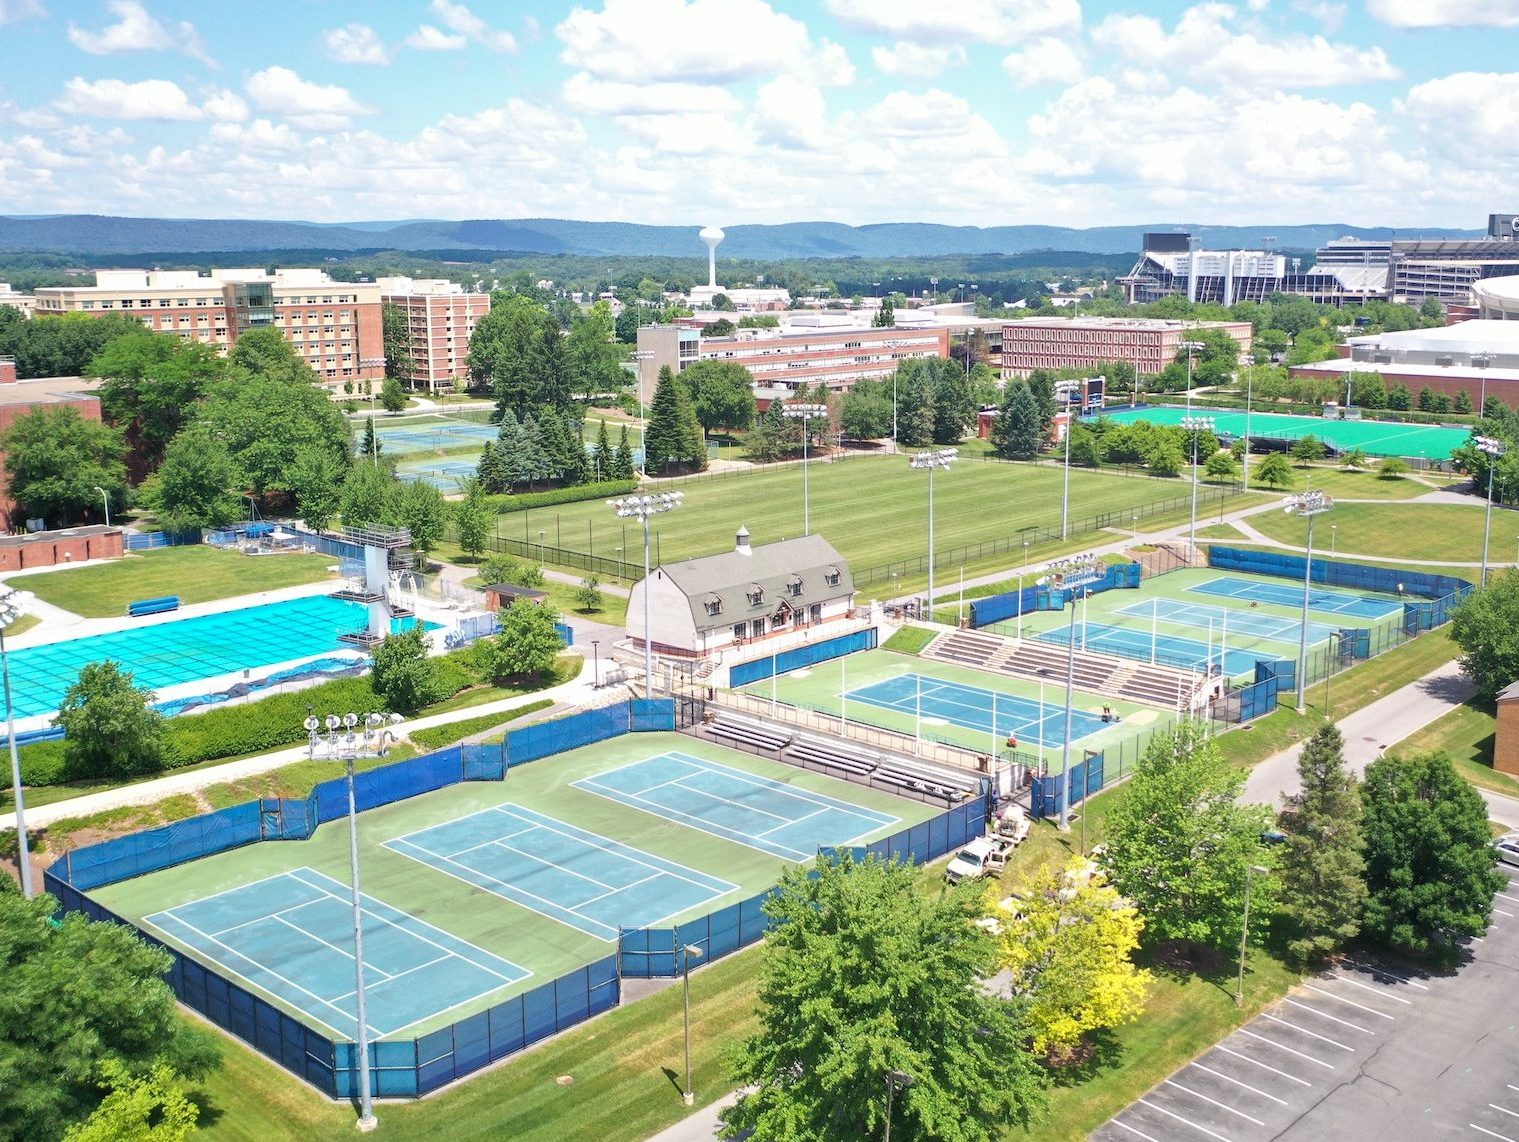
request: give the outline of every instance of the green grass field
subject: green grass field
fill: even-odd
[[[178,594],[186,605],[325,580],[334,561],[330,556],[297,554],[255,557],[202,545],[165,548],[132,554],[111,562],[32,575],[16,582],[45,602],[86,617],[113,617],[123,615],[130,601]]]
[[[1357,472],[1344,470],[1329,464],[1316,464],[1305,467],[1294,462],[1292,468],[1293,479],[1285,488],[1269,489],[1258,483],[1256,477],[1262,456],[1251,456],[1251,490],[1272,491],[1282,495],[1311,488],[1324,491],[1337,499],[1405,500],[1437,490],[1406,476],[1382,480],[1374,470]]]
[[[1335,554],[1348,558],[1357,555],[1392,560],[1438,560],[1480,565],[1485,515],[1480,499],[1473,499],[1470,506],[1458,504],[1339,504],[1315,520],[1314,551],[1328,556],[1332,535]],[[1283,544],[1301,547],[1306,544],[1306,520],[1281,512],[1254,515],[1248,521],[1257,531]],[[1519,542],[1519,522],[1508,511],[1493,511],[1490,559],[1493,563],[1513,564]],[[1426,569],[1441,573],[1441,568]]]
[[[692,918],[753,895],[775,883],[783,861],[777,856],[639,811],[570,785],[572,781],[673,749],[888,814],[899,821],[869,835],[883,836],[934,815],[934,808],[674,734],[629,734],[512,770],[507,782],[469,782],[365,812],[360,825],[366,893],[532,971],[533,975],[410,1027],[408,1037],[430,1031],[551,980],[570,969],[607,955],[609,944],[551,917],[495,896],[381,846],[383,841],[507,802],[520,805],[736,885],[733,891],[689,910],[679,918]],[[326,824],[307,842],[264,842],[102,888],[91,895],[130,921],[303,866],[347,883],[348,835],[344,822]],[[277,997],[265,997],[307,1023],[314,1020]]]

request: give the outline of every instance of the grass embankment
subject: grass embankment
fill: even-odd
[[[1492,708],[1473,703],[1460,706],[1392,747],[1389,752],[1405,755],[1438,750],[1450,756],[1458,771],[1475,786],[1508,796],[1519,798],[1519,778],[1494,770],[1494,746],[1496,719]]]
[[[1392,560],[1434,560],[1480,565],[1486,511],[1475,502],[1471,505],[1399,503],[1391,504],[1338,503],[1331,513],[1318,518],[1314,528],[1315,552],[1328,554],[1332,534],[1337,558],[1348,559],[1363,557]],[[1249,524],[1265,536],[1285,545],[1303,547],[1306,543],[1307,520],[1278,511],[1250,517]],[[1512,563],[1515,553],[1516,533],[1511,516],[1499,515],[1492,536],[1490,559],[1495,563]],[[1440,573],[1445,570],[1437,567],[1423,570]]]
[[[256,557],[201,545],[157,549],[128,555],[113,562],[36,574],[12,581],[45,602],[85,617],[114,617],[124,615],[128,602],[177,594],[186,605],[326,580],[334,560],[330,556],[296,554]]]
[[[937,632],[922,627],[910,626],[903,626],[883,644],[882,649],[911,654],[920,653],[937,636]]]
[[[1284,488],[1270,490],[1280,495],[1312,489],[1324,491],[1335,499],[1396,501],[1410,499],[1438,489],[1406,476],[1383,478],[1374,470],[1377,461],[1372,460],[1373,470],[1354,472],[1328,464],[1316,464],[1305,467],[1293,462],[1292,478]],[[1251,459],[1252,487],[1256,490],[1268,490],[1257,483],[1255,479],[1262,457],[1253,455]]]

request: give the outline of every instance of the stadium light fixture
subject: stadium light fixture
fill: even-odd
[[[1332,498],[1321,490],[1310,490],[1286,497],[1283,501],[1283,511],[1305,517],[1308,521],[1306,554],[1297,677],[1298,691],[1296,708],[1299,715],[1306,714],[1306,685],[1307,645],[1313,547],[1313,519],[1333,508]]]
[[[649,516],[671,511],[678,507],[683,499],[682,492],[663,492],[629,496],[606,501],[620,519],[638,519],[642,526],[644,565],[643,594],[645,678],[645,697],[652,697],[654,683],[649,591],[650,585],[650,555]]]
[[[829,411],[826,404],[808,403],[783,404],[782,417],[801,421],[803,434],[804,531],[804,535],[810,535],[810,499],[808,475],[810,420],[814,418],[827,418]]]
[[[1506,452],[1506,445],[1503,441],[1489,437],[1477,435],[1473,441],[1476,448],[1487,456],[1488,480],[1480,586],[1485,586],[1488,571],[1490,538],[1494,483],[1494,476],[1498,461]]]
[[[1063,764],[1062,781],[1063,794],[1060,800],[1059,828],[1068,830],[1072,792],[1070,758],[1073,711],[1076,602],[1086,588],[1105,574],[1106,564],[1098,555],[1086,554],[1049,563],[1039,582],[1049,581],[1055,588],[1068,592],[1066,598],[1073,605],[1068,629],[1068,655],[1066,677],[1062,760]],[[1044,714],[1041,697],[1041,720]]]
[[[4,630],[23,615],[33,596],[25,592],[11,589],[0,595],[0,670],[3,674],[7,734],[12,773],[14,814],[18,848],[18,864],[23,894],[26,899],[33,898],[34,890],[29,854],[29,843],[24,816],[23,785],[17,746],[8,658],[4,640]]]
[[[1207,347],[1204,343],[1193,340],[1180,342],[1179,349],[1185,351],[1187,356],[1187,382],[1186,405],[1188,414],[1190,414],[1192,406],[1193,361],[1195,353],[1203,351]]]
[[[384,370],[387,360],[382,356],[362,358],[358,361],[360,376],[364,371],[378,368]],[[377,414],[375,405],[376,395],[373,378],[368,378],[366,382],[369,388],[371,406],[370,413],[370,425],[374,427]],[[378,461],[377,457],[378,447],[371,452],[372,466],[377,467]]]
[[[1189,558],[1195,559],[1195,538],[1198,488],[1200,481],[1198,466],[1199,439],[1202,431],[1213,431],[1215,423],[1213,417],[1188,415],[1183,417],[1179,423],[1182,428],[1190,433],[1192,438],[1192,488],[1189,533]]]
[[[948,469],[959,453],[950,447],[916,453],[909,461],[911,469],[926,469],[928,473],[928,519],[927,618],[931,622],[934,594],[934,471],[938,468]]]

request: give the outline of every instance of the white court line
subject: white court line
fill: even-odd
[[[454,957],[442,956],[391,975],[387,975],[387,979],[379,982],[392,982],[414,972],[443,963]],[[356,989],[337,996],[333,1002],[349,999],[357,994]],[[366,989],[369,985],[368,976],[371,966],[366,959]]]
[[[1267,1013],[1263,1012],[1261,1017],[1293,1029],[1301,1033],[1330,1044],[1346,1052],[1354,1053],[1354,1049],[1329,1038]]]
[[[1228,1138],[1155,1104],[1142,1097],[1138,1101],[1142,1104],[1152,1109],[1168,1116],[1205,1134],[1222,1142],[1232,1142]]]
[[[1334,1065],[1248,1030],[1240,1027],[1238,1033],[1255,1039],[1304,1059],[1310,1062],[1330,1070],[1335,1070]]]
[[[736,769],[722,764],[675,751],[666,755],[694,765],[706,771],[778,796],[805,801],[818,806],[839,808],[863,817],[878,819],[881,827],[899,823],[901,818],[853,803]]]
[[[182,920],[177,914],[180,909],[197,906],[205,902],[238,892],[251,887],[286,878],[290,873],[280,872],[196,899],[155,914],[166,915]],[[311,885],[297,878],[300,883],[321,892],[325,895],[330,895],[326,889]],[[203,931],[197,925],[189,924],[198,931]]]
[[[765,840],[761,835],[747,839],[736,829],[718,825],[694,814],[653,802],[644,801],[639,795],[603,788],[593,779],[587,779],[581,788],[619,803],[648,813],[663,820],[681,824],[707,834],[798,863],[811,859],[816,854],[803,852],[778,842],[767,841],[762,845],[754,842]]]
[[[315,933],[283,919],[276,921],[299,935],[304,936],[332,950],[352,962],[354,958],[353,953],[327,941]],[[385,978],[379,982],[390,979],[390,974],[366,961],[365,968],[366,974],[371,971]]]
[[[1164,1083],[1173,1087],[1234,1115],[1260,1126],[1265,1126],[1263,1122],[1245,1113],[1182,1085],[1167,1077]]]
[[[1310,1082],[1287,1072],[1283,1071],[1219,1044],[1217,1049],[1243,1061],[1264,1069],[1306,1087],[1313,1086]]]
[[[1469,1123],[1470,1127],[1478,1131],[1491,1137],[1499,1139],[1503,1142],[1516,1142],[1516,1140],[1512,1139],[1474,1123]]]
[[[587,899],[576,906],[577,910],[580,908],[633,888],[656,879],[657,873],[621,886],[615,887],[603,885],[607,890],[601,894]]]
[[[1284,997],[1284,1002],[1304,1011],[1329,1021],[1336,1023],[1364,1034],[1375,1035],[1373,1031],[1347,1020],[1328,1014],[1289,997]]]
[[[1334,973],[1332,978],[1336,979],[1388,999],[1407,1005],[1412,1005],[1412,1000],[1390,993],[1386,988],[1379,988],[1368,985],[1343,974]]]
[[[1493,1103],[1488,1104],[1491,1108],[1513,1117],[1519,1118],[1519,1112],[1514,1111]]]
[[[1190,1065],[1198,1069],[1241,1087],[1265,1098],[1284,1106],[1289,1105],[1286,1101],[1278,1097],[1198,1062],[1194,1061]]]
[[[1305,988],[1337,1001],[1354,1007],[1390,1021],[1395,1021],[1395,1017],[1365,1005],[1317,987],[1312,984],[1305,984]]]
[[[1408,976],[1395,971],[1366,962],[1351,960],[1346,961],[1374,975],[1385,976],[1396,979],[1410,986],[1426,991],[1430,990],[1428,986]]]
[[[1120,1127],[1143,1139],[1147,1142],[1161,1142],[1158,1139],[1123,1122],[1116,1117],[1110,1121],[1110,1124]]]

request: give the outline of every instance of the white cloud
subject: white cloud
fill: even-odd
[[[1079,0],[853,0],[826,0],[827,9],[840,21],[851,26],[918,43],[946,43],[979,42],[1010,44],[1041,35],[1066,34],[1080,30],[1082,16]]]
[[[1519,73],[1502,74],[1463,72],[1428,81],[1412,88],[1398,106],[1435,150],[1446,151],[1462,163],[1471,162],[1474,156],[1482,155],[1514,165],[1514,139],[1519,136]]]
[[[825,102],[820,89],[793,76],[783,75],[762,86],[757,94],[751,125],[759,142],[790,150],[818,151],[834,145],[835,138],[827,119]]]
[[[1051,37],[1044,37],[1024,49],[1010,53],[1002,61],[1003,68],[1018,87],[1024,88],[1053,83],[1068,84],[1080,79],[1084,73],[1083,61],[1072,46],[1065,41]]]
[[[1203,3],[1185,11],[1169,35],[1159,21],[1149,16],[1114,15],[1093,30],[1093,40],[1147,67],[1165,69],[1192,82],[1207,81],[1230,86],[1254,80],[1280,87],[1327,87],[1397,78],[1400,74],[1380,47],[1362,48],[1329,41],[1322,36],[1290,36],[1268,41],[1249,31],[1236,33],[1231,26],[1237,14],[1233,8],[1219,3]]]
[[[287,124],[275,124],[266,119],[257,119],[248,123],[218,123],[211,128],[210,138],[230,145],[241,151],[278,152],[291,152],[301,149],[303,139]]]
[[[220,122],[240,122],[248,117],[248,108],[246,102],[234,92],[224,89],[213,92],[207,96],[202,105],[207,118]]]
[[[1366,7],[1369,14],[1384,23],[1403,28],[1420,28],[1466,26],[1488,26],[1511,27],[1519,26],[1519,0],[1367,0]]]
[[[512,53],[518,49],[515,38],[508,32],[492,28],[462,4],[453,3],[449,0],[432,0],[431,9],[440,22],[451,31],[481,45],[494,52]]]
[[[575,73],[563,86],[562,93],[566,104],[578,111],[603,115],[654,115],[705,112],[733,113],[739,109],[738,99],[725,90],[696,84],[675,83],[635,84],[598,80],[584,73]]]
[[[555,31],[564,46],[559,59],[598,78],[637,83],[663,81],[717,83],[795,72],[814,82],[831,86],[852,83],[855,72],[841,46],[824,39],[814,44],[805,23],[776,11],[763,0],[607,0],[601,12],[575,7]]]
[[[194,25],[183,20],[171,30],[147,11],[144,5],[136,0],[111,0],[107,7],[118,18],[116,23],[94,31],[82,28],[70,22],[67,32],[70,42],[88,54],[105,55],[123,52],[178,50],[210,66],[216,66],[204,50]]]
[[[390,62],[389,53],[374,28],[360,23],[352,23],[323,31],[322,40],[325,51],[333,59],[341,63],[376,65],[384,65]]]
[[[0,0],[0,25],[25,19],[43,17],[45,12],[39,0]]]
[[[194,104],[180,87],[172,81],[156,79],[130,83],[114,79],[107,79],[91,82],[76,76],[66,84],[64,92],[53,104],[55,109],[66,114],[122,120],[198,120],[205,117],[203,110]]]
[[[465,49],[469,40],[463,35],[445,33],[434,26],[425,24],[420,26],[404,39],[405,46],[418,50],[429,51],[453,51]]]
[[[905,41],[899,41],[889,48],[881,46],[872,48],[872,59],[877,69],[885,74],[917,78],[933,78],[950,66],[964,66],[966,59],[964,48],[958,45],[932,47]]]
[[[1337,33],[1343,25],[1346,15],[1346,5],[1335,0],[1292,0],[1292,9],[1307,15],[1321,24],[1325,31],[1331,34]]]
[[[247,93],[261,110],[285,119],[297,126],[313,130],[331,130],[347,128],[353,116],[372,114],[372,110],[359,103],[350,92],[340,86],[316,84],[303,80],[293,70],[279,66],[274,66],[252,74],[244,85]]]

